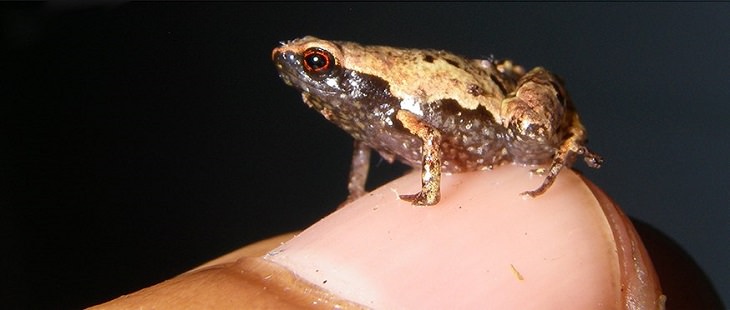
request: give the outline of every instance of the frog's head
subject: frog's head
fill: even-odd
[[[347,62],[356,59],[363,59],[358,53],[359,46],[349,42],[329,41],[310,36],[284,43],[272,51],[272,58],[282,80],[287,84],[301,91],[309,103],[316,101],[315,105],[324,105],[328,108],[345,112],[349,107],[343,106],[345,102],[366,104],[376,99],[382,102],[388,95],[388,84],[384,81],[373,76],[353,70]],[[323,106],[317,106],[318,110],[322,110]]]
[[[338,98],[344,98],[352,87],[347,81],[346,72],[341,64],[342,50],[336,43],[309,36],[303,38],[287,42],[274,49],[272,53],[272,58],[282,80],[287,84],[310,96],[314,96],[325,101]]]
[[[391,95],[388,82],[376,74],[363,72],[362,67],[374,67],[383,72],[388,65],[380,58],[374,59],[364,47],[355,43],[340,41],[328,41],[308,36],[303,38],[283,43],[272,51],[272,59],[283,81],[301,92],[305,103],[319,112],[330,121],[344,129],[359,140],[376,142],[385,139],[393,139],[389,131],[384,128],[373,130],[374,125],[385,127],[392,126],[396,122],[394,118],[399,99]],[[371,65],[378,62],[378,66]]]

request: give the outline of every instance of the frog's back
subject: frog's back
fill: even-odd
[[[387,81],[392,95],[406,102],[425,103],[446,99],[456,100],[461,108],[474,110],[480,107],[484,108],[499,120],[501,101],[514,89],[515,81],[501,73],[488,60],[471,60],[446,51],[427,49],[404,49],[385,46],[364,46],[356,43],[337,41],[342,50],[343,57],[341,61],[343,66],[352,70],[381,78]],[[417,107],[413,107],[413,112],[419,114]]]

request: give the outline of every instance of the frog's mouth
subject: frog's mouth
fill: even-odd
[[[281,70],[280,69],[279,77],[283,80],[286,85],[293,87],[302,92],[307,93],[312,93],[312,88],[310,87],[308,82],[297,75]],[[317,90],[316,93],[329,94],[321,90]]]
[[[286,85],[298,88],[300,87],[298,86],[304,82],[302,80],[295,77],[284,71],[282,66],[278,64],[277,63],[277,68],[279,72],[279,76]]]
[[[302,91],[309,92],[309,88],[305,80],[304,80],[295,73],[292,73],[290,68],[286,65],[278,62],[276,62],[276,67],[278,71],[280,79],[287,85],[298,89]]]
[[[302,66],[299,60],[289,52],[281,52],[275,51],[272,56],[275,65],[280,77],[284,82],[286,84],[305,92],[310,92],[309,84],[306,79],[303,78],[299,72],[302,68]]]
[[[322,89],[316,86],[309,77],[300,75],[295,68],[287,62],[283,63],[275,60],[275,64],[279,74],[279,76],[285,84],[295,88],[300,91],[317,97],[326,98],[336,96],[338,93],[334,90],[330,90]]]

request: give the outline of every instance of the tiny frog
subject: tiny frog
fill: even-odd
[[[354,137],[355,142],[348,188],[351,200],[365,194],[365,183],[369,167],[370,150],[374,149],[385,159],[392,162],[397,159],[413,167],[421,167],[422,188],[419,193],[399,197],[416,205],[433,205],[439,202],[441,174],[489,169],[504,162],[526,165],[551,165],[548,169],[532,170],[545,175],[544,182],[536,189],[521,193],[533,197],[543,194],[553,183],[561,169],[571,165],[576,155],[582,155],[589,167],[599,168],[603,159],[585,146],[586,132],[560,80],[544,68],[538,67],[528,72],[510,61],[467,59],[442,50],[396,48],[384,46],[366,46],[351,42],[322,40],[312,35],[280,44],[273,50],[272,57],[280,76],[285,83],[299,90],[305,103]]]

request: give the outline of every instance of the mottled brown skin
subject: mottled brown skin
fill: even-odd
[[[353,136],[355,141],[349,188],[351,199],[363,195],[371,149],[375,149],[388,161],[400,160],[414,167],[422,167],[422,189],[418,194],[400,196],[416,205],[434,205],[440,200],[440,172],[452,173],[488,169],[505,162],[532,165],[552,163],[540,188],[522,193],[533,197],[546,192],[562,168],[570,165],[576,155],[582,155],[589,166],[596,168],[603,162],[600,157],[585,147],[586,133],[560,81],[544,68],[538,67],[526,73],[523,68],[507,60],[470,60],[444,51],[394,48],[383,46],[365,46],[350,42],[323,40],[310,36],[284,43],[272,51],[272,58],[284,82],[302,92],[304,102]]]

